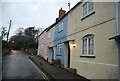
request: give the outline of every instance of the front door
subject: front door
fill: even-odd
[[[70,66],[70,51],[69,42],[65,42],[64,45],[65,45],[64,58],[64,67],[69,68]]]

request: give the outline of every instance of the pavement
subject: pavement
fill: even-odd
[[[27,54],[24,54],[17,51],[13,51],[13,53],[8,55],[4,57],[3,58],[3,65],[2,76],[3,74],[2,79],[4,80],[15,79],[13,80],[18,79],[16,80],[21,79],[29,79],[32,80],[30,79],[34,80],[35,79],[40,81],[45,79],[44,78],[41,72],[37,68],[34,64],[35,63],[31,63],[33,62],[29,59]]]
[[[66,81],[66,80],[71,81],[91,81],[87,79],[86,78],[81,76],[77,74],[71,73],[68,71],[62,68],[55,67],[54,65],[50,65],[49,62],[46,61],[46,60],[39,56],[35,55],[28,57],[43,71],[49,79],[49,80],[54,81],[61,81],[65,80]]]

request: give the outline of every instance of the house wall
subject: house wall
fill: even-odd
[[[49,32],[50,32],[50,37],[49,38],[47,37],[47,46],[52,47],[53,47],[54,43],[53,45],[54,39],[55,31],[55,27],[53,27],[48,31],[47,32],[47,36]]]
[[[47,32],[46,31],[44,32],[39,36],[38,41],[39,41],[38,46],[38,54],[36,55],[39,55],[46,59],[46,61],[48,57],[47,50],[47,44],[46,46],[47,40],[46,42],[47,38]]]
[[[73,47],[69,48],[71,49],[70,54],[71,52],[71,58],[70,67],[75,68],[77,69],[77,73],[89,79],[117,79],[118,77],[117,68],[118,70],[118,61],[117,63],[118,58],[116,57],[118,57],[116,49],[116,44],[114,40],[113,41],[109,41],[109,38],[115,36],[116,34],[115,13],[115,3],[113,2],[95,2],[95,13],[89,16],[84,19],[81,18],[83,18],[82,13],[82,6],[84,3],[79,4],[77,7],[68,14],[68,25],[67,40],[74,40],[75,44],[76,42],[76,46],[75,48]],[[82,53],[82,37],[83,37],[88,34],[94,34],[94,50],[95,58],[85,57],[80,57]],[[69,41],[69,45],[71,46],[73,42],[74,41]]]
[[[51,60],[53,57],[52,56],[54,55],[54,59],[55,59],[55,55],[53,54],[55,54],[54,46],[53,41],[54,43],[54,39],[55,27],[52,27],[51,29],[47,31],[47,34],[48,36],[50,31],[50,37],[47,37],[47,44],[46,42],[47,47],[48,57],[48,61],[51,62]]]
[[[55,25],[55,32],[54,39],[55,53],[55,58],[60,58],[61,59],[61,63],[64,64],[64,53],[65,49],[64,51],[65,46],[64,43],[67,39],[66,40],[67,28],[68,20],[68,16],[65,16],[64,18]],[[58,51],[57,46],[58,44],[62,44],[62,55],[60,56],[58,56]],[[59,26],[63,21],[63,31],[59,32]]]

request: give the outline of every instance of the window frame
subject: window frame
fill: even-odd
[[[95,5],[93,1],[94,0],[90,0],[86,2],[82,5],[82,19],[83,19],[89,16],[94,13],[95,13]],[[93,5],[93,10],[89,12],[90,7],[89,6],[89,5],[92,1]],[[85,9],[84,8],[85,4],[87,8],[86,15],[84,15],[84,11]]]
[[[58,32],[64,31],[63,30],[63,26],[64,24],[65,23],[61,22],[58,27]]]
[[[62,54],[62,44],[58,44],[57,47],[57,56],[61,56]]]
[[[83,37],[82,39],[82,52],[80,57],[83,57],[83,56],[92,56],[95,57],[95,52],[94,51],[95,50],[95,47],[94,46],[95,46],[95,39],[93,34],[89,34]],[[87,40],[86,43],[87,43],[86,48],[84,48],[85,47],[84,45],[84,40]],[[89,42],[90,39],[91,39],[91,44]],[[83,51],[86,50],[86,53]],[[91,47],[90,46],[91,46]],[[90,51],[89,51],[90,50]],[[89,53],[90,52],[90,53]]]

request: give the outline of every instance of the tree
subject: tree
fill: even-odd
[[[3,41],[3,39],[7,34],[7,29],[6,28],[8,27],[2,27],[1,35],[2,39]]]
[[[21,36],[24,35],[24,28],[21,28],[21,27],[17,29],[16,34],[17,36]]]
[[[23,49],[25,44],[24,43],[26,38],[24,37],[26,36],[19,36],[15,35],[11,37],[9,43],[10,41],[11,46],[15,48],[14,49],[20,50],[22,47]],[[13,45],[12,41],[15,41]]]
[[[2,40],[2,49],[9,49],[10,45],[8,44],[10,43],[4,40]]]
[[[26,50],[27,49],[32,49],[30,48],[34,49],[38,49],[37,48],[36,36],[37,36],[39,31],[34,27],[29,27],[24,30],[23,28],[18,28],[17,31],[16,35],[15,35],[10,38],[10,43],[11,41],[15,41],[15,43],[13,44],[11,43],[12,48],[19,50],[22,49]]]
[[[8,41],[2,40],[2,56],[8,55],[10,52],[10,43]]]
[[[35,43],[36,42],[34,37],[28,37],[24,35],[15,35],[10,38],[10,43],[13,41],[15,41],[14,45],[14,49],[15,49],[19,50],[23,48],[24,49],[29,49],[30,47],[29,48],[29,43]]]
[[[37,35],[39,31],[36,29],[34,28],[36,27],[29,27],[25,29],[24,34],[29,37],[33,37],[36,38],[36,34]]]

